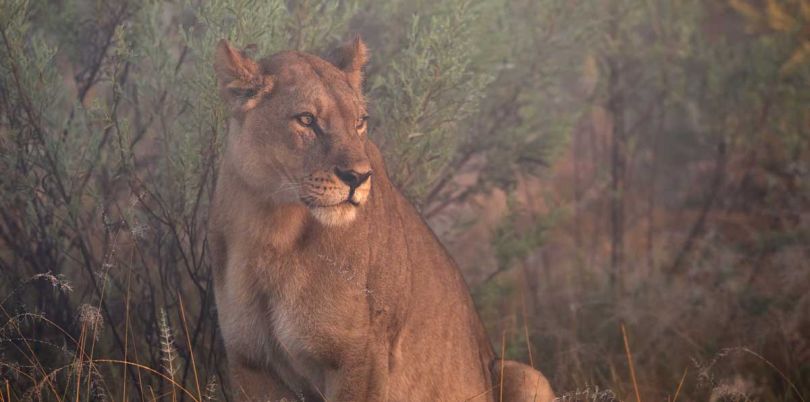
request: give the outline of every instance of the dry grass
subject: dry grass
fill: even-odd
[[[181,300],[175,312],[187,353],[181,359],[176,348],[178,344],[171,327],[168,310],[161,315],[159,344],[161,365],[153,366],[142,363],[133,354],[121,360],[97,353],[97,346],[108,334],[108,327],[114,323],[105,322],[98,308],[90,305],[82,305],[75,319],[78,326],[78,337],[74,338],[69,331],[43,315],[31,313],[12,315],[0,304],[0,310],[7,319],[1,328],[2,342],[16,345],[20,358],[15,361],[0,361],[3,372],[1,402],[29,399],[65,401],[108,400],[184,400],[199,401],[226,400],[214,378],[202,384],[184,304]],[[621,350],[627,366],[623,368],[618,361],[609,366],[610,380],[601,384],[595,382],[571,389],[557,387],[560,401],[616,401],[624,399],[619,395],[626,395],[638,401],[655,400],[667,390],[675,390],[666,396],[667,401],[683,400],[689,373],[696,372],[696,383],[705,382],[710,388],[695,387],[689,400],[706,393],[714,400],[771,400],[767,392],[753,393],[742,385],[718,380],[714,375],[728,370],[719,368],[725,360],[748,356],[761,365],[752,372],[763,374],[763,368],[769,370],[785,383],[787,391],[782,400],[805,401],[798,384],[776,364],[748,347],[726,348],[720,350],[706,362],[695,362],[696,371],[681,365],[679,378],[658,392],[644,387],[653,372],[648,368],[638,373],[633,350],[647,343],[643,338],[631,343],[630,332],[624,323],[619,323]],[[502,356],[509,355],[510,342],[521,341],[529,350],[538,347],[517,336],[530,334],[536,326],[529,323],[523,305],[519,308],[523,323],[512,319],[513,329],[502,329],[499,347]],[[56,342],[36,338],[26,331],[35,322],[53,330],[65,344],[57,346]],[[59,349],[70,358],[65,364],[55,365],[36,347],[43,344]],[[750,364],[733,363],[731,373],[751,371]],[[182,365],[190,365],[191,376],[182,381],[177,375]],[[131,381],[126,372],[127,368],[136,370],[138,381]],[[575,358],[584,361],[600,358],[579,353]],[[568,374],[546,370],[552,380]],[[122,325],[130,327],[132,317],[126,314]],[[549,360],[540,352],[540,365]],[[600,371],[596,368],[587,374],[598,375]],[[623,384],[631,384],[629,393]],[[653,348],[649,353],[664,352]],[[35,279],[49,281],[48,276]],[[22,286],[32,286],[30,281]]]
[[[620,324],[624,346],[625,351],[630,372],[630,374],[636,399],[637,402],[641,402],[641,397],[639,392],[637,379],[636,376],[635,367],[630,349],[627,333],[624,324]]]
[[[583,295],[558,288],[552,293],[552,286],[531,315],[523,296],[510,303],[509,290],[495,303],[504,303],[506,320],[493,319],[484,308],[484,316],[490,326],[504,323],[497,338],[501,355],[526,360],[549,376],[562,401],[660,400],[674,401],[707,398],[713,400],[742,400],[805,401],[806,378],[801,375],[802,356],[788,354],[774,361],[773,344],[763,343],[757,350],[752,346],[727,347],[708,352],[701,337],[722,343],[720,328],[734,328],[740,324],[723,317],[721,304],[709,310],[674,304],[688,293],[676,283],[665,287],[669,291],[642,292],[625,301],[598,303],[593,294]],[[132,316],[133,292],[121,294],[121,322],[107,320],[98,304],[82,304],[65,327],[42,313],[24,311],[18,304],[13,312],[6,307],[14,297],[5,297],[0,309],[4,319],[0,328],[2,402],[28,398],[59,401],[108,400],[188,400],[197,401],[226,400],[221,384],[227,389],[227,379],[217,376],[210,359],[201,363],[190,322],[210,319],[198,309],[190,316],[181,293],[172,308],[165,308],[158,317],[154,336],[146,337],[136,332]],[[38,285],[47,285],[47,291],[69,295],[77,290],[65,278],[37,274],[8,294],[25,294]],[[784,316],[782,324],[759,329],[749,335],[779,334],[790,339],[786,328],[801,328],[803,316]],[[110,331],[115,325],[123,329],[124,354],[116,355]],[[216,342],[213,349],[203,348],[202,355],[223,352]],[[508,285],[510,276],[505,274],[493,284]],[[729,334],[727,339],[741,341],[739,334]],[[691,284],[693,293],[701,289]],[[479,303],[487,301],[478,294]]]
[[[99,305],[81,304],[72,323],[76,328],[62,326],[42,313],[23,312],[12,314],[5,306],[15,294],[24,293],[39,283],[48,283],[55,292],[70,293],[75,289],[64,277],[50,274],[36,274],[14,289],[0,303],[0,310],[5,318],[0,327],[0,376],[4,390],[0,394],[0,402],[23,400],[87,401],[92,400],[181,400],[206,401],[221,400],[224,395],[218,390],[216,377],[212,376],[204,386],[204,393],[199,380],[200,371],[197,367],[194,348],[183,302],[180,298],[177,311],[182,328],[187,353],[181,358],[176,349],[174,331],[166,311],[162,311],[158,324],[159,336],[157,340],[160,365],[145,364],[138,357],[138,348],[145,348],[151,353],[150,344],[133,332],[130,302],[132,296],[128,285],[125,295],[125,313],[121,323],[106,322]],[[110,338],[109,325],[124,325],[124,353],[122,359],[109,357],[98,352],[97,346],[109,344]],[[177,377],[181,367],[188,364],[193,377],[193,384]],[[130,378],[126,369],[135,369],[135,376]]]

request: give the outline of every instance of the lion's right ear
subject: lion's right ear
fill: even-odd
[[[271,76],[262,74],[259,65],[244,52],[233,48],[226,40],[222,38],[217,45],[214,58],[214,66],[222,97],[232,105],[235,110],[247,111],[253,108],[263,96],[271,91],[273,83]]]
[[[362,83],[363,79],[362,70],[367,63],[369,58],[369,51],[366,45],[360,36],[356,36],[352,41],[339,47],[332,52],[331,58],[334,64],[340,69],[346,73],[350,84],[357,91],[362,91]]]

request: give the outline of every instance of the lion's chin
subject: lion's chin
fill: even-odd
[[[334,227],[341,226],[348,224],[355,220],[357,216],[357,207],[347,203],[326,207],[310,207],[310,211],[317,221],[326,226]]]

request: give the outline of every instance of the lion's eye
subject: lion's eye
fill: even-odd
[[[369,116],[366,115],[362,117],[357,121],[356,129],[359,131],[363,131],[366,127]]]
[[[315,116],[310,113],[307,112],[296,115],[295,117],[300,124],[304,126],[309,127],[313,125],[316,121],[316,120]]]

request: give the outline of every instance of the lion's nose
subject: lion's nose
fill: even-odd
[[[359,171],[352,169],[343,169],[336,167],[335,169],[335,173],[338,178],[345,183],[351,188],[353,189],[358,187],[366,181],[367,181],[372,174],[372,170],[370,168]]]

